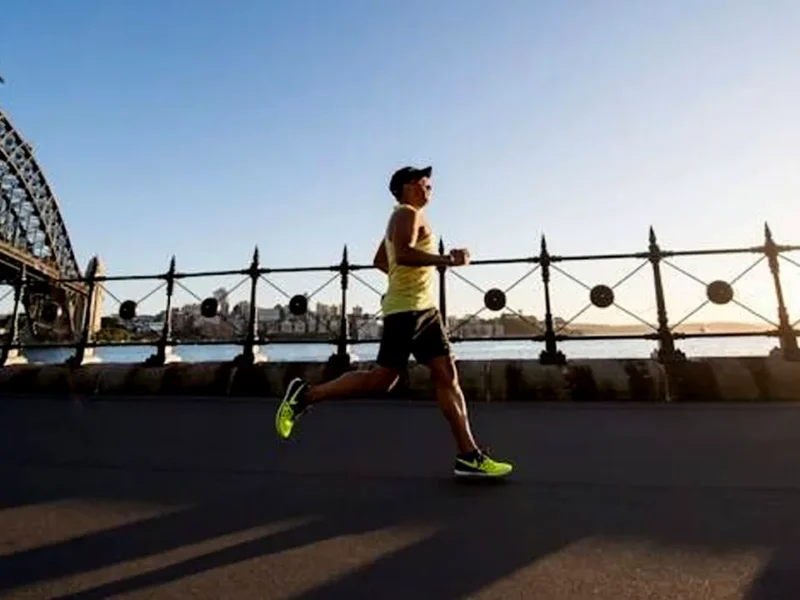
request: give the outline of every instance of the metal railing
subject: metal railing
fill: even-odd
[[[495,287],[485,289],[473,282],[458,269],[439,268],[439,307],[443,320],[447,323],[447,278],[449,274],[484,294],[483,308],[462,321],[449,332],[453,342],[522,340],[545,343],[538,360],[543,364],[564,364],[567,360],[561,344],[573,340],[652,340],[658,343],[657,358],[665,363],[686,359],[675,346],[676,339],[768,336],[778,339],[782,356],[788,360],[800,360],[796,327],[800,321],[791,322],[785,303],[779,265],[781,259],[799,268],[800,263],[786,256],[786,252],[800,250],[800,246],[784,245],[775,243],[769,225],[764,226],[764,244],[751,247],[677,251],[661,249],[652,228],[649,232],[649,245],[645,251],[629,253],[561,256],[550,253],[543,235],[538,255],[516,258],[473,260],[472,265],[529,264],[530,269],[505,290]],[[383,293],[363,279],[359,272],[375,269],[374,265],[350,263],[346,245],[339,264],[309,267],[267,267],[260,264],[258,248],[254,253],[249,267],[237,270],[194,272],[177,272],[174,256],[166,273],[151,275],[110,276],[97,274],[94,262],[85,278],[52,280],[53,286],[78,282],[85,283],[90,298],[95,298],[94,291],[112,281],[157,280],[159,285],[139,300],[122,300],[112,295],[119,306],[118,315],[123,321],[132,319],[140,302],[166,287],[166,300],[163,325],[157,339],[145,341],[113,341],[96,339],[92,330],[93,301],[86,302],[78,339],[68,343],[24,344],[20,341],[20,308],[28,281],[24,268],[13,283],[13,307],[0,357],[0,365],[5,364],[11,353],[29,348],[75,348],[68,362],[82,365],[91,349],[110,346],[154,346],[156,351],[145,363],[157,366],[168,362],[171,349],[180,345],[238,345],[242,351],[234,360],[248,365],[259,360],[259,347],[272,344],[321,343],[336,346],[329,361],[341,365],[350,364],[349,345],[377,341],[353,334],[347,312],[349,281],[356,280],[379,296]],[[215,276],[241,276],[238,287],[249,281],[250,290],[245,332],[229,338],[180,340],[174,335],[172,302],[176,286],[198,298],[201,316],[210,318],[218,315],[219,301],[213,297],[201,298],[189,290],[185,283],[189,279]],[[303,337],[279,338],[259,333],[257,294],[259,281],[263,281],[287,299],[290,313],[299,318],[307,313],[309,299],[338,279],[342,298],[338,313],[338,328],[322,341]],[[679,332],[677,328],[708,303],[719,305],[735,303],[771,326],[765,331]],[[568,327],[591,307],[607,308],[613,305],[646,326],[649,331],[643,334],[569,334]],[[749,253],[758,259],[730,281],[718,280],[707,282],[675,264],[670,258],[685,256],[716,256]],[[774,287],[777,321],[766,317],[734,297],[733,285],[763,261],[767,262]],[[705,286],[707,298],[695,309],[673,324],[669,321],[662,272],[666,266]],[[658,322],[654,324],[618,304],[614,290],[636,273],[650,266]],[[534,333],[523,335],[484,336],[477,338],[459,337],[459,330],[486,310],[496,311],[509,310]],[[622,259],[638,259],[638,266],[612,285],[588,285],[565,270],[561,264],[585,261],[615,261]],[[554,319],[551,295],[551,276],[555,271],[589,291],[589,303],[566,321]],[[507,293],[534,274],[540,275],[544,297],[544,314],[541,323],[507,306]],[[312,293],[290,295],[268,277],[272,274],[330,272],[333,276]],[[439,253],[445,255],[445,245],[440,239]]]

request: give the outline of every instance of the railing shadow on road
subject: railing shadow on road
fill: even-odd
[[[730,534],[730,519],[746,523],[755,508],[748,497],[732,500],[723,494],[678,496],[681,511],[674,509],[675,494],[660,497],[644,493],[633,501],[587,489],[575,495],[556,490],[528,489],[451,488],[449,484],[413,481],[383,486],[359,482],[360,493],[335,493],[333,482],[271,479],[269,486],[233,486],[223,498],[170,514],[0,558],[0,588],[6,593],[31,584],[54,590],[50,598],[87,600],[151,590],[195,577],[191,587],[213,589],[219,584],[203,582],[202,576],[221,577],[220,570],[250,563],[250,567],[234,576],[242,596],[299,599],[358,598],[432,598],[454,600],[484,591],[495,597],[537,597],[533,577],[513,578],[517,574],[556,554],[582,544],[595,551],[605,543],[646,546],[651,553],[664,546],[723,555],[753,546],[775,544],[774,533],[761,533],[748,523],[746,537]],[[751,600],[791,596],[800,584],[796,563],[800,546],[780,547],[755,579],[746,597]],[[562,579],[561,590],[604,587],[585,573],[549,572],[546,567],[540,572],[546,580]],[[631,571],[620,576],[632,590],[649,585]],[[713,577],[702,564],[684,574],[689,578]],[[70,592],[58,596],[58,580],[74,578]],[[119,566],[137,574],[115,577],[112,572],[92,574]],[[161,565],[159,555],[170,551],[185,555],[167,558]],[[272,567],[254,566],[259,559],[274,560]],[[287,557],[282,560],[277,555],[301,552],[303,559]],[[137,567],[129,562],[146,559],[148,564]],[[280,573],[281,565],[301,572]],[[796,516],[784,521],[798,525]],[[689,517],[702,514],[702,523]],[[108,582],[93,585],[94,577]],[[664,588],[678,583],[661,581]],[[666,580],[681,576],[673,572]],[[214,542],[228,536],[226,543]]]

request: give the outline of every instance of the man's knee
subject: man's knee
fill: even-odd
[[[457,389],[459,386],[459,380],[457,371],[454,360],[450,355],[434,357],[428,364],[434,384],[439,388],[446,388]]]
[[[397,370],[389,367],[379,366],[370,372],[372,387],[376,392],[390,392],[398,382],[400,374]]]

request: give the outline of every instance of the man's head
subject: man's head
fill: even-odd
[[[389,185],[390,191],[395,198],[399,203],[406,204],[419,208],[423,207],[429,202],[431,194],[431,187],[430,180],[433,168],[429,166],[421,169],[407,166],[396,171],[391,178]]]

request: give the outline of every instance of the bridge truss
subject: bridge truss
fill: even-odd
[[[55,302],[61,309],[63,325],[74,333],[85,299],[86,289],[70,238],[56,198],[34,154],[32,147],[13,125],[6,113],[0,110],[0,282],[13,285],[20,281],[20,274],[24,271],[27,282],[22,299],[29,324],[39,321],[39,314],[46,301]]]

